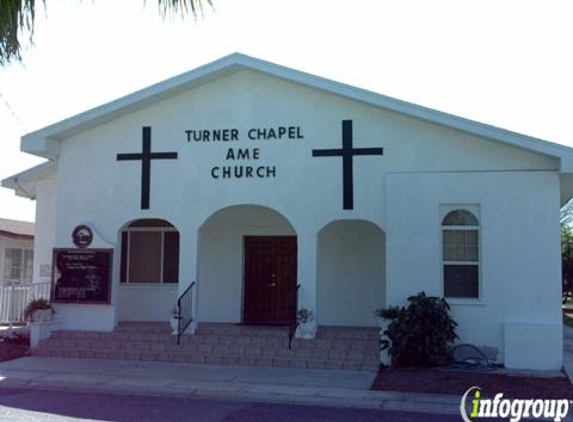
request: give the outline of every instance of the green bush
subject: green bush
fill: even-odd
[[[408,298],[409,306],[401,308],[395,315],[384,334],[389,338],[391,345],[387,341],[384,346],[389,349],[389,353],[392,359],[392,365],[402,367],[428,367],[445,365],[448,361],[450,356],[449,352],[451,343],[458,338],[455,332],[456,322],[449,316],[450,306],[443,298],[425,296],[424,291]]]
[[[392,306],[394,307],[384,308],[380,308],[374,311],[374,315],[379,318],[383,320],[393,320],[399,316],[401,308],[396,306]]]

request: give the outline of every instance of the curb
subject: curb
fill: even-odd
[[[203,382],[175,382],[168,386],[155,387],[151,385],[135,385],[124,379],[119,383],[103,379],[99,382],[55,382],[50,380],[6,378],[0,382],[0,388],[14,388],[42,390],[71,391],[86,393],[98,393],[124,395],[147,395],[168,397],[209,398],[217,400],[237,400],[255,402],[323,406],[345,408],[357,408],[430,413],[435,414],[459,414],[459,397],[443,395],[403,393],[384,391],[357,390],[330,388],[298,387],[279,385],[220,384]]]
[[[49,372],[41,372],[29,371],[28,376],[16,377],[6,377],[0,380],[0,388],[59,391],[72,391],[82,393],[93,393],[123,395],[138,395],[195,399],[210,399],[220,401],[236,401],[293,405],[322,406],[340,408],[372,409],[385,411],[453,415],[460,415],[460,397],[456,395],[444,395],[421,393],[410,393],[337,388],[311,387],[299,387],[291,385],[238,383],[232,382],[197,381],[175,379],[147,379],[131,377],[120,378],[108,376],[79,376],[75,373]],[[563,422],[573,422],[572,411]]]

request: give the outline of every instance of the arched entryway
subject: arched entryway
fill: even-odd
[[[120,251],[119,316],[119,320],[140,321],[168,321],[171,317],[177,298],[179,278],[179,231],[169,222],[162,219],[154,218],[152,219],[138,219],[123,226],[119,233]]]
[[[266,207],[255,205],[238,205],[225,208],[212,214],[199,229],[198,288],[198,321],[219,322],[239,322],[263,324],[286,323],[294,318],[295,312],[297,246],[296,231],[287,219],[277,211]]]
[[[386,266],[385,261],[385,234],[378,226],[370,222],[361,220],[338,220],[328,224],[318,233],[318,324],[323,325],[354,326],[375,326],[377,322],[373,315],[374,310],[385,305]]]

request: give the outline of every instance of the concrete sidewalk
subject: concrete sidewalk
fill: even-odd
[[[0,387],[11,388],[66,390],[107,393],[189,397],[204,397],[234,400],[366,408],[459,415],[461,395],[444,395],[368,390],[377,375],[373,372],[329,370],[318,370],[219,365],[193,364],[44,357],[27,357],[0,363]],[[565,335],[567,364],[573,370],[573,329]],[[573,421],[573,415],[565,420]]]
[[[269,402],[367,408],[453,414],[459,414],[460,396],[404,393],[368,390],[377,374],[371,372],[269,368],[238,366],[178,364],[170,363],[36,357],[28,357],[0,363],[0,387],[11,388],[34,388],[129,394],[201,397]]]

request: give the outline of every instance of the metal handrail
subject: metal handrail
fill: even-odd
[[[181,336],[193,320],[192,315],[193,305],[193,301],[192,288],[197,283],[193,282],[186,289],[179,297],[177,301],[178,319],[177,344],[180,345]]]
[[[299,325],[297,316],[298,308],[298,292],[300,288],[300,284],[297,284],[296,288],[295,289],[294,295],[295,307],[294,305],[295,313],[294,319],[291,323],[289,327],[289,331],[288,336],[289,339],[288,344],[288,349],[291,350],[291,346],[292,340],[294,336]]]

